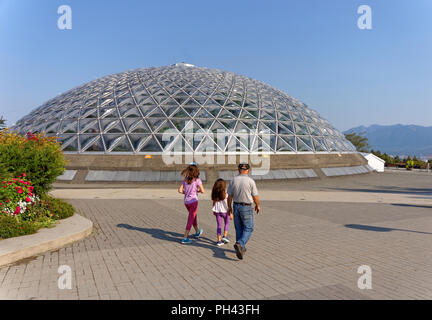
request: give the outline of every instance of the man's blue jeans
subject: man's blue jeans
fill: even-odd
[[[253,210],[252,206],[241,205],[234,203],[233,206],[234,223],[236,232],[236,241],[241,244],[242,248],[245,249],[246,244],[250,238],[252,234],[254,227],[254,217]]]

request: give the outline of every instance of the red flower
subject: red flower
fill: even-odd
[[[8,199],[7,198],[6,203],[9,203],[10,201],[10,199]]]
[[[24,177],[28,176],[24,173],[22,173],[22,176]]]
[[[15,211],[14,214],[16,215],[20,213],[21,209],[19,206],[17,206]]]
[[[0,207],[1,206],[4,204],[0,203]]]
[[[17,191],[20,195],[21,193],[22,195],[23,191],[22,189],[18,189]]]
[[[31,199],[28,197],[26,197],[25,201],[27,202],[31,202]]]

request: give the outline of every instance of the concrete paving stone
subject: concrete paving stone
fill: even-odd
[[[311,189],[316,197],[324,190],[337,190],[340,200],[349,197],[351,203],[315,201],[269,200],[262,196],[263,215],[256,217],[256,226],[244,260],[238,262],[231,245],[218,249],[204,239],[187,247],[179,244],[187,216],[181,198],[167,200],[133,199],[69,200],[78,211],[92,220],[96,229],[92,238],[80,241],[56,252],[43,254],[34,260],[0,268],[0,298],[8,298],[12,295],[25,298],[36,292],[36,299],[86,299],[96,296],[105,299],[199,299],[220,299],[221,290],[235,299],[258,299],[271,297],[323,299],[418,299],[431,297],[432,259],[427,253],[432,241],[427,236],[432,202],[429,177],[404,175],[399,181],[392,175],[371,174],[328,179],[319,183],[306,180],[285,181],[264,185],[257,183],[261,196],[285,190],[297,189],[303,198]],[[58,264],[64,264],[66,251],[69,255],[68,261],[73,265],[75,294],[66,294],[57,288]],[[356,287],[358,276],[356,268],[364,263],[380,267],[373,269],[373,290],[361,291]],[[201,199],[198,216],[209,242],[213,240],[214,217],[204,211],[212,206],[209,200]],[[391,203],[380,203],[374,194],[398,196],[402,204],[416,196],[424,197],[422,205],[398,206]],[[355,202],[362,190],[369,190],[371,195],[366,202]],[[366,230],[362,226],[390,227],[392,231],[382,232]],[[137,229],[118,228],[118,224],[127,224]],[[229,276],[221,278],[220,270],[229,270]],[[358,224],[360,228],[347,228],[346,224]],[[230,230],[231,239],[235,239],[233,226]],[[20,292],[8,292],[11,286]]]

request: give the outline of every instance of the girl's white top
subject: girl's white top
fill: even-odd
[[[212,212],[222,213],[226,213],[228,210],[227,197],[223,200],[215,202],[215,204],[212,209],[214,211]]]

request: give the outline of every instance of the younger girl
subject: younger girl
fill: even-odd
[[[181,243],[184,244],[188,244],[192,242],[188,237],[191,227],[193,226],[196,232],[195,237],[198,238],[202,235],[203,231],[201,228],[198,228],[197,218],[198,200],[198,192],[204,193],[204,189],[201,181],[199,178],[199,170],[196,165],[190,165],[180,173],[185,177],[183,181],[178,190],[178,192],[184,194],[184,203],[189,213],[188,219],[183,239]]]
[[[212,191],[213,209],[212,207],[213,212],[216,217],[217,225],[217,246],[221,246],[225,243],[229,243],[228,234],[229,224],[229,220],[234,218],[232,213],[228,214],[228,209],[226,189],[226,182],[222,179],[217,179],[213,187]],[[223,239],[221,234],[222,228],[222,220],[224,220],[224,234]]]

